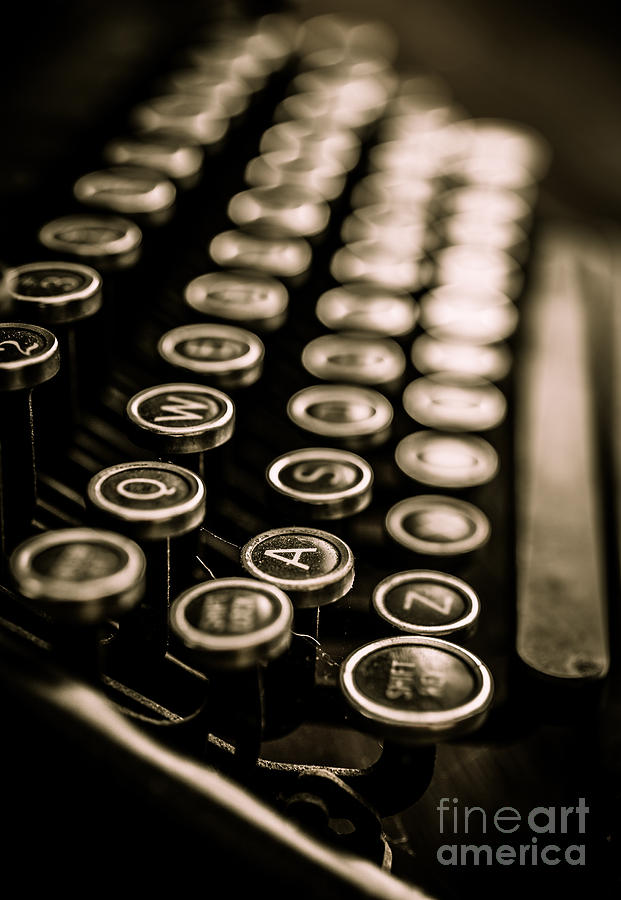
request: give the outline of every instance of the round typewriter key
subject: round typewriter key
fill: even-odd
[[[215,95],[208,99],[189,94],[185,95],[172,94],[156,97],[137,106],[132,113],[132,122],[139,131],[148,135],[173,135],[179,139],[205,146],[214,145],[224,137],[229,127],[229,117],[221,100]]]
[[[424,374],[443,372],[464,376],[484,378],[493,382],[502,380],[507,376],[511,368],[512,360],[511,353],[507,345],[502,343],[483,345],[469,343],[439,340],[427,334],[422,334],[413,341],[411,353],[412,361],[417,370]]]
[[[292,422],[302,429],[326,438],[337,439],[351,446],[377,446],[388,438],[393,417],[393,410],[389,401],[376,391],[356,385],[329,384],[312,386],[302,389],[291,397],[287,406],[287,413]]]
[[[166,87],[169,91],[185,95],[196,95],[204,98],[208,101],[213,100],[216,107],[221,107],[226,114],[231,117],[238,116],[245,111],[248,106],[251,91],[248,83],[231,72],[213,67],[211,68],[190,68],[177,71],[168,76]]]
[[[224,388],[234,388],[247,386],[257,382],[262,372],[264,353],[264,344],[255,334],[235,326],[205,323],[177,327],[164,334],[158,343],[158,350],[162,359],[173,366],[195,374]]]
[[[387,386],[398,381],[404,373],[406,363],[404,353],[396,342],[386,339],[360,335],[338,334],[321,336],[308,343],[304,348],[301,357],[304,368],[311,374],[318,378],[334,381],[342,381],[359,384]]]
[[[510,337],[516,329],[518,322],[518,312],[516,306],[505,294],[493,291],[476,291],[471,288],[462,289],[459,284],[441,286],[432,290],[421,298],[421,326],[433,337],[443,340],[450,340],[481,344],[496,343]]]
[[[300,608],[319,607],[339,600],[350,590],[354,579],[354,559],[350,548],[339,538],[327,532],[305,527],[288,527],[273,529],[256,536],[246,543],[241,551],[241,563],[245,570],[254,577],[279,587],[285,591],[295,606]]]
[[[389,204],[407,211],[419,209],[425,212],[436,191],[432,181],[427,179],[409,179],[397,173],[383,172],[377,172],[366,176],[356,183],[352,190],[351,199],[351,204],[353,208],[365,207],[378,204]]]
[[[85,174],[76,181],[74,187],[74,195],[78,201],[86,205],[107,209],[122,214],[139,217],[150,224],[160,224],[168,220],[172,214],[176,191],[172,182],[153,170],[136,166],[117,166]]]
[[[373,472],[369,464],[359,456],[344,450],[327,448],[305,448],[287,453],[274,460],[268,467],[266,473],[268,484],[282,496],[308,511],[310,517],[316,519],[340,519],[360,511],[370,504],[373,479]]]
[[[469,138],[469,156],[491,159],[504,159],[527,170],[537,178],[543,177],[548,169],[551,152],[549,144],[537,131],[517,122],[491,118],[482,118],[468,120]]]
[[[366,240],[353,242],[342,247],[335,252],[330,263],[330,271],[335,280],[341,282],[360,281],[380,284],[389,290],[404,291],[416,291],[427,283],[430,271],[427,259],[421,255],[413,257],[407,247],[392,247],[377,241]]]
[[[342,663],[340,677],[341,689],[348,703],[366,720],[369,727],[397,741],[408,743],[434,742],[474,730],[483,722],[491,704],[493,693],[493,679],[487,667],[473,654],[451,643],[435,638],[419,636],[401,636],[372,642],[357,649]]]
[[[374,609],[381,617],[400,630],[415,634],[440,637],[459,632],[463,633],[471,631],[475,625],[480,611],[480,600],[475,591],[464,581],[447,573],[425,570],[410,570],[391,575],[381,581],[374,589],[372,599]]]
[[[245,180],[249,185],[260,187],[301,186],[311,190],[326,201],[335,200],[343,192],[347,175],[345,168],[336,160],[313,154],[305,148],[300,153],[289,150],[283,151],[275,151],[260,155],[250,160],[245,169]]]
[[[419,313],[418,303],[408,294],[387,290],[379,285],[359,283],[347,283],[323,293],[316,304],[316,317],[328,328],[335,330],[349,330],[395,337],[408,334],[415,328]]]
[[[242,227],[260,226],[272,233],[274,237],[305,237],[316,236],[325,230],[330,216],[330,209],[321,196],[303,186],[282,184],[274,187],[257,187],[235,194],[231,199],[228,206],[228,217],[236,224]]]
[[[278,656],[286,650],[290,643],[293,608],[290,600],[282,590],[270,584],[248,578],[224,578],[203,583],[190,588],[174,600],[170,612],[171,628],[187,650],[207,668],[245,668]]]
[[[177,141],[172,136],[168,138],[118,138],[111,141],[104,147],[103,156],[109,164],[115,166],[136,166],[158,171],[174,181],[180,188],[189,188],[197,182],[203,165],[204,153],[200,147]]]
[[[518,194],[508,190],[498,189],[487,186],[470,185],[454,188],[441,194],[439,198],[439,205],[446,214],[473,216],[490,224],[499,223],[514,222],[526,227],[532,215],[531,206]]]
[[[511,298],[519,296],[523,282],[523,273],[518,263],[505,252],[491,248],[472,245],[454,245],[434,252],[434,282],[441,285],[452,285],[460,288],[464,293],[493,292],[500,292]]]
[[[280,327],[284,322],[289,302],[288,291],[281,282],[268,276],[241,270],[206,273],[189,282],[184,291],[185,302],[194,310],[206,316],[242,322],[269,330]]]
[[[263,155],[273,151],[286,151],[296,155],[302,152],[304,148],[309,148],[312,156],[336,160],[349,172],[357,163],[360,155],[360,141],[353,132],[347,129],[334,130],[330,128],[324,128],[311,120],[298,119],[282,122],[274,125],[264,131],[260,143],[260,150]]]
[[[211,387],[186,383],[168,383],[145,389],[137,393],[127,403],[126,414],[133,428],[137,442],[142,445],[149,445],[162,454],[199,454],[226,443],[234,433],[235,409],[232,400],[225,394]]]
[[[507,253],[518,262],[523,262],[528,255],[528,240],[525,230],[517,223],[513,221],[492,222],[471,214],[453,214],[441,218],[434,223],[434,229],[442,238],[443,244],[470,245],[474,247],[487,247]]]
[[[98,311],[102,302],[102,279],[98,272],[87,266],[72,262],[36,262],[19,266],[10,270],[7,274],[7,286],[13,310],[27,317],[32,314],[44,318],[47,323],[66,323],[84,319]]]
[[[400,441],[395,450],[395,460],[402,472],[419,483],[436,487],[460,489],[485,484],[494,478],[498,470],[498,455],[492,446],[484,439],[471,435],[459,435],[423,430],[407,436]]]
[[[250,268],[262,273],[278,277],[295,278],[306,274],[310,265],[312,254],[310,246],[305,239],[296,237],[276,238],[234,230],[229,230],[216,235],[210,243],[209,252],[214,262],[224,267],[233,267]]]
[[[8,322],[0,324],[0,392],[30,389],[52,378],[59,371],[60,361],[57,338],[46,329],[34,325]]]
[[[108,619],[114,619],[133,608],[143,595],[146,563],[143,552],[131,539],[112,532],[88,528],[69,528],[44,532],[26,540],[13,552],[10,563],[12,576],[20,592],[37,611],[48,614],[53,620],[75,625],[101,623]]]
[[[137,225],[125,218],[103,215],[77,214],[55,219],[43,226],[39,233],[39,239],[42,245],[59,254],[72,256],[87,260],[99,269],[114,269],[130,267],[138,260],[143,235]]]
[[[52,333],[38,326],[18,323],[0,323],[0,548],[5,554],[27,534],[35,510],[36,500],[36,479],[34,422],[32,402],[32,389],[54,377],[59,370],[60,360],[58,341]]]
[[[385,523],[386,529],[391,538],[406,549],[422,555],[447,557],[465,554],[476,550],[485,545],[490,535],[490,522],[482,511],[470,503],[454,498],[435,495],[420,495],[399,501],[387,513]]]
[[[139,538],[153,540],[186,534],[201,523],[205,512],[205,486],[199,477],[187,469],[169,463],[154,461],[141,461],[114,465],[101,471],[90,480],[87,492],[88,499],[92,507]]]
[[[450,431],[483,431],[492,429],[501,424],[506,415],[507,405],[505,397],[496,386],[485,380],[443,373],[436,373],[417,378],[406,387],[403,396],[403,405],[405,410],[414,421],[432,428]]]

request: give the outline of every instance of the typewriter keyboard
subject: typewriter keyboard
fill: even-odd
[[[21,218],[5,255],[0,328],[2,631],[5,657],[33,673],[15,688],[91,733],[170,778],[169,792],[192,796],[180,818],[195,835],[221,835],[219,820],[199,811],[226,805],[240,860],[268,863],[300,895],[459,898],[506,890],[506,883],[567,891],[603,863],[609,828],[595,734],[603,680],[609,668],[603,526],[584,307],[570,239],[551,232],[539,214],[538,195],[552,157],[546,139],[518,122],[470,117],[441,78],[396,66],[397,38],[379,22],[272,14],[191,29],[108,115],[83,154],[68,153],[57,182]],[[146,782],[139,802],[153,803],[153,785]]]

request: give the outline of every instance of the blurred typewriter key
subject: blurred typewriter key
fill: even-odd
[[[310,433],[334,440],[354,448],[378,446],[388,439],[393,416],[393,408],[389,401],[377,391],[356,385],[336,384],[309,386],[292,395],[287,406],[287,413],[292,422]]]
[[[443,192],[438,199],[438,204],[443,214],[448,215],[475,217],[478,221],[493,224],[516,223],[526,229],[532,216],[532,206],[516,193],[511,191],[478,185],[469,185],[454,188]]]
[[[395,741],[415,744],[447,739],[472,731],[480,726],[488,713],[493,698],[493,680],[487,666],[472,653],[447,641],[424,636],[399,636],[371,642],[357,649],[342,663],[340,677],[341,689],[346,700],[371,730],[378,732]]]
[[[380,204],[388,204],[396,208],[402,208],[407,212],[419,209],[425,212],[435,194],[436,189],[432,180],[407,178],[397,173],[383,172],[377,172],[368,175],[359,180],[353,187],[350,200],[353,209]]]
[[[103,631],[102,627],[107,620],[115,620],[130,612],[144,595],[146,562],[143,552],[132,540],[113,532],[88,528],[69,528],[44,532],[28,539],[16,548],[10,559],[11,575],[25,603],[37,613],[47,616],[52,622],[51,640],[54,650],[84,677],[97,680],[100,670]]]
[[[411,352],[412,362],[418,371],[423,374],[442,372],[463,376],[478,377],[494,382],[502,381],[509,373],[512,365],[512,355],[507,345],[503,343],[489,344],[477,344],[462,342],[439,340],[427,334],[422,334],[413,341]]]
[[[430,336],[443,340],[468,342],[478,344],[492,344],[509,338],[517,327],[519,315],[516,305],[503,293],[485,290],[477,291],[472,287],[462,288],[458,283],[434,288],[420,299],[421,325]]]
[[[79,202],[87,205],[110,210],[117,213],[136,217],[140,223],[151,225],[163,224],[172,216],[176,194],[175,188],[172,182],[153,170],[136,166],[115,166],[110,168],[88,173],[79,178],[74,184],[74,195]]]
[[[519,263],[523,263],[527,257],[529,248],[528,236],[523,228],[517,223],[513,221],[489,221],[472,214],[461,213],[445,216],[435,221],[433,227],[434,231],[445,244],[489,248],[507,253]]]
[[[494,448],[484,439],[471,435],[458,435],[426,430],[422,430],[403,438],[396,447],[395,458],[397,465],[406,476],[422,484],[443,488],[460,489],[484,484],[492,480],[497,473],[499,465],[498,456]]]
[[[523,273],[518,263],[506,253],[500,250],[473,245],[453,245],[434,252],[433,256],[434,266],[434,280],[436,284],[459,286],[464,293],[493,292],[500,292],[513,299],[519,296],[523,283]]]
[[[129,219],[107,215],[76,214],[55,219],[44,225],[39,232],[40,243],[48,249],[64,256],[73,256],[89,263],[99,270],[104,271],[128,268],[139,259],[142,241],[142,233],[139,227]]]
[[[235,326],[204,323],[177,327],[165,333],[159,341],[158,350],[161,358],[167,363],[226,389],[244,387],[254,384],[261,376],[265,351],[262,341],[253,333]]]
[[[407,246],[388,245],[376,240],[364,240],[354,242],[341,247],[334,253],[330,265],[330,271],[335,280],[344,283],[354,281],[370,282],[383,285],[387,290],[406,291],[411,292],[416,291],[427,284],[430,274],[429,262],[421,251],[414,257]]]
[[[309,150],[312,157],[336,161],[348,171],[355,167],[359,159],[361,146],[359,138],[350,130],[343,128],[335,129],[323,126],[319,123],[304,119],[280,122],[263,131],[259,147],[261,154],[283,151],[292,156],[297,156],[305,149]]]
[[[151,138],[123,137],[112,140],[105,145],[103,152],[104,159],[112,166],[136,166],[158,171],[174,182],[178,188],[185,189],[193,187],[199,179],[203,167],[204,153],[200,147],[190,144],[185,144],[171,137]]]
[[[314,154],[305,148],[300,153],[293,151],[272,151],[253,158],[247,164],[244,176],[247,184],[258,187],[273,187],[285,185],[300,186],[311,190],[328,202],[340,196],[344,189],[347,173],[341,163],[334,159],[326,158],[320,154]]]
[[[348,330],[376,334],[382,336],[398,337],[408,334],[414,330],[419,316],[419,305],[408,293],[388,290],[379,285],[351,282],[326,291],[319,297],[316,307],[316,315],[320,322],[328,328],[335,330]]]
[[[221,100],[214,96],[209,99],[189,94],[185,95],[170,94],[153,98],[137,106],[132,112],[131,119],[139,134],[150,135],[172,135],[176,138],[207,147],[217,144],[227,133],[229,126],[229,116]]]
[[[191,308],[205,316],[236,321],[265,331],[277,329],[284,323],[289,303],[288,291],[282,283],[276,279],[262,274],[257,274],[244,270],[210,272],[197,277],[188,283],[184,291],[185,301]]]
[[[266,470],[266,479],[271,488],[281,496],[298,518],[305,515],[312,520],[333,520],[348,517],[366,508],[372,499],[373,472],[370,465],[360,457],[345,450],[328,448],[304,448],[287,453],[272,461]]]
[[[539,180],[546,174],[550,163],[551,151],[549,144],[540,133],[522,123],[492,118],[480,118],[467,121],[469,143],[468,152],[470,157],[482,159],[503,159],[516,166],[522,167]]]
[[[283,654],[289,647],[292,635],[293,607],[287,595],[276,586],[248,578],[224,578],[203,583],[190,588],[175,599],[170,610],[171,631],[195,666],[209,675],[208,693],[204,711],[205,729],[219,731],[235,743],[235,761],[253,765],[258,755],[268,710],[263,685],[264,668],[268,662]]]
[[[403,406],[410,417],[420,424],[441,430],[452,431],[482,431],[494,429],[504,421],[507,405],[505,397],[497,387],[486,380],[443,373],[434,373],[414,380],[406,387],[403,396]]]
[[[305,239],[296,237],[271,237],[267,234],[246,232],[241,230],[229,230],[220,233],[213,238],[209,246],[209,253],[214,262],[223,267],[249,268],[268,275],[299,281],[308,274],[312,255],[310,246]]]
[[[264,226],[276,237],[312,237],[320,234],[326,229],[330,215],[329,207],[320,195],[300,185],[282,184],[274,187],[257,187],[235,194],[231,199],[228,206],[228,217],[236,224],[242,227]]]
[[[155,386],[138,392],[127,403],[126,414],[133,431],[133,437],[138,445],[152,448],[159,456],[184,456],[184,465],[196,470],[201,477],[205,477],[206,462],[204,452],[225,444],[234,432],[235,410],[232,400],[225,394],[211,387],[186,383],[170,383]]]
[[[243,567],[253,577],[279,587],[287,593],[296,609],[315,608],[338,601],[350,590],[354,580],[354,559],[351,550],[341,539],[330,533],[309,527],[296,526],[272,529],[255,536],[242,547],[240,560]]]
[[[361,96],[357,103],[351,91],[342,93],[338,98],[325,91],[310,91],[292,94],[281,101],[274,111],[274,122],[281,122],[302,119],[313,120],[332,127],[347,127],[360,134],[364,133],[368,128],[381,114],[386,102],[385,93],[377,91],[365,97]]]
[[[0,500],[2,552],[7,554],[28,532],[35,511],[36,491],[35,441],[32,390],[55,376],[61,364],[57,338],[51,332],[35,325],[16,323],[1,323],[0,328]]]
[[[166,652],[168,637],[168,609],[171,595],[177,584],[188,580],[187,572],[191,570],[191,559],[178,559],[182,556],[194,557],[194,540],[172,543],[172,539],[187,535],[199,526],[205,516],[205,487],[203,481],[192,471],[173,464],[157,461],[139,461],[115,465],[102,470],[90,480],[87,490],[87,500],[95,516],[139,542],[147,558],[147,586],[145,600],[132,616],[126,618],[120,638],[125,634],[139,643],[146,664],[160,662]],[[132,641],[126,642],[131,649]]]
[[[458,556],[478,550],[486,544],[490,535],[490,523],[486,516],[478,507],[459,499],[437,495],[420,495],[397,502],[387,513],[385,523],[387,534],[400,546],[422,556],[445,557]]]
[[[344,220],[341,230],[341,238],[345,244],[360,241],[377,241],[391,246],[408,247],[413,254],[419,254],[422,250],[430,248],[431,235],[423,212],[417,209],[409,210],[403,206],[395,206],[387,203],[359,207]]]
[[[381,581],[373,590],[372,604],[376,613],[400,631],[422,635],[441,637],[452,634],[467,635],[475,629],[480,611],[480,600],[475,591],[464,581],[450,574],[427,570],[409,570],[390,575]]]
[[[170,621],[172,630],[196,663],[207,669],[243,669],[279,656],[290,645],[293,608],[287,595],[274,585],[248,578],[224,578],[205,582],[188,589],[175,599],[170,609]]]
[[[248,107],[251,90],[249,84],[239,76],[214,64],[210,67],[200,68],[191,68],[175,71],[166,78],[166,86],[169,91],[178,93],[182,95],[195,95],[214,100],[216,107],[221,107],[227,115],[232,117],[241,115]]]
[[[16,318],[22,318],[26,321],[35,321],[55,328],[63,361],[63,367],[55,384],[54,411],[52,420],[56,432],[65,430],[68,438],[78,418],[80,374],[81,368],[79,364],[76,327],[77,323],[92,316],[102,307],[102,278],[95,269],[73,262],[35,262],[11,269],[7,277],[11,308]]]
[[[403,352],[397,343],[389,339],[353,334],[322,335],[309,343],[304,347],[301,358],[303,367],[312,375],[323,380],[338,381],[381,387],[385,390],[398,387],[399,382],[405,370],[406,361]]]

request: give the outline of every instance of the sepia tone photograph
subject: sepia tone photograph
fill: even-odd
[[[621,676],[617,649],[621,632],[621,64],[612,12],[602,1],[555,6],[510,0],[85,0],[25,1],[7,9],[0,87],[4,125],[0,151],[0,665],[2,857],[6,896],[170,891],[309,900],[457,900],[621,895]]]

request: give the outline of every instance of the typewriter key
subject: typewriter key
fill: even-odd
[[[168,178],[173,180],[179,188],[186,189],[195,185],[200,175],[204,159],[204,153],[200,147],[184,143],[170,137],[153,138],[121,137],[108,142],[103,151],[104,158],[111,166],[134,166],[143,167],[163,173]]]
[[[77,625],[102,623],[108,619],[115,619],[132,609],[144,593],[144,585],[146,562],[143,552],[131,539],[112,532],[88,528],[67,528],[38,534],[22,543],[11,555],[11,573],[19,591],[36,611],[47,614],[54,621]]]
[[[223,578],[199,584],[182,593],[171,605],[170,622],[172,630],[197,663],[209,669],[234,669],[245,668],[273,658],[283,653],[290,644],[293,609],[290,599],[278,587],[248,578]]]
[[[426,179],[418,179],[407,178],[397,173],[385,172],[376,172],[361,179],[353,187],[351,195],[351,204],[354,209],[379,204],[388,204],[398,209],[402,209],[408,212],[419,210],[423,213],[427,211],[429,203],[433,199],[435,192],[433,181]]]
[[[181,95],[194,95],[205,98],[209,103],[211,99],[216,107],[221,107],[227,115],[233,117],[241,115],[248,107],[251,90],[249,84],[239,76],[224,68],[213,65],[212,67],[183,69],[172,73],[166,78],[166,88],[172,93],[177,93]]]
[[[376,240],[365,240],[352,242],[340,248],[333,255],[330,265],[330,271],[334,279],[342,283],[359,281],[380,284],[388,290],[414,292],[427,284],[430,272],[428,260],[420,253],[414,257],[409,248],[384,244]]]
[[[279,587],[287,593],[296,608],[316,608],[334,602],[342,598],[351,588],[354,578],[354,559],[350,548],[339,538],[327,532],[305,527],[287,527],[275,529],[259,534],[246,543],[241,550],[241,565],[254,577]]]
[[[518,262],[522,263],[527,258],[529,245],[526,232],[519,224],[513,221],[490,221],[475,214],[462,214],[446,215],[436,221],[433,227],[435,232],[445,244],[478,246],[487,247],[507,253]]]
[[[360,141],[352,131],[342,128],[337,130],[327,127],[311,120],[299,119],[282,122],[272,126],[264,131],[260,143],[260,150],[263,155],[273,151],[284,151],[297,155],[305,148],[309,149],[313,157],[337,161],[348,171],[355,167],[360,155]]]
[[[336,160],[313,154],[304,147],[300,153],[290,150],[269,152],[253,158],[247,164],[244,177],[247,184],[257,187],[301,186],[311,190],[326,201],[333,201],[342,194],[345,185],[347,173],[343,165]]]
[[[98,272],[87,266],[72,262],[57,262],[47,261],[25,264],[12,269],[7,274],[7,287],[13,311],[28,318],[36,316],[47,324],[68,323],[84,319],[98,311],[102,302],[102,279]]]
[[[406,361],[403,352],[397,343],[392,340],[360,335],[339,334],[320,336],[307,344],[303,350],[301,360],[305,369],[317,378],[333,381],[343,381],[357,384],[381,386],[385,388],[398,382],[405,370]]]
[[[115,465],[98,472],[90,481],[87,490],[87,500],[95,515],[139,542],[147,557],[147,586],[144,602],[124,622],[119,637],[121,648],[126,647],[131,665],[158,665],[166,654],[168,639],[168,610],[171,596],[177,585],[185,587],[195,551],[194,540],[181,542],[175,539],[188,534],[199,526],[205,516],[205,487],[203,481],[192,471],[170,463],[155,461],[140,461]]]
[[[465,244],[451,246],[435,251],[433,256],[434,266],[434,282],[439,285],[450,285],[461,289],[464,294],[495,292],[503,293],[512,300],[519,296],[523,283],[523,273],[517,261],[506,253],[492,247]]]
[[[126,414],[133,429],[136,442],[141,446],[149,446],[159,455],[197,455],[197,474],[204,476],[204,464],[203,453],[227,442],[233,434],[235,418],[235,409],[232,400],[225,394],[211,387],[186,383],[169,383],[145,389],[137,393],[127,403]]]
[[[373,472],[369,464],[359,456],[344,450],[327,448],[305,448],[287,453],[274,460],[268,467],[266,473],[267,482],[276,491],[299,509],[303,509],[311,519],[341,519],[360,511],[370,504],[373,479]]]
[[[35,510],[36,489],[35,443],[32,390],[55,376],[60,367],[60,357],[57,339],[50,331],[34,325],[15,323],[1,323],[0,328],[0,504],[1,524],[0,533],[3,553],[9,552],[27,533]]]
[[[229,116],[222,101],[214,95],[209,99],[192,95],[169,94],[153,98],[135,107],[131,115],[131,120],[138,132],[148,136],[161,135],[172,135],[181,140],[205,146],[214,145],[225,136],[229,126]]]
[[[90,480],[87,492],[88,501],[96,511],[124,529],[130,531],[135,538],[150,540],[165,539],[185,534],[197,527],[202,521],[205,511],[205,488],[201,479],[191,471],[169,463],[156,461],[140,461],[118,464],[102,470]]]
[[[507,160],[513,164],[524,168],[539,180],[544,176],[549,166],[551,153],[549,143],[535,130],[529,128],[524,124],[506,120],[490,118],[470,119],[467,124],[469,133],[469,156],[475,158]]]
[[[300,185],[282,184],[274,187],[257,187],[234,194],[228,205],[228,216],[237,225],[248,228],[259,227],[276,237],[297,237],[304,238],[318,235],[326,229],[330,215],[330,208],[318,193]]]
[[[496,343],[510,337],[516,329],[518,321],[518,311],[513,302],[504,294],[498,292],[485,290],[477,291],[454,284],[435,288],[421,298],[421,326],[433,337],[443,340],[451,340],[480,344]]]
[[[437,495],[421,495],[400,501],[388,511],[385,521],[386,531],[395,542],[406,549],[422,555],[447,557],[461,555],[474,551],[485,545],[489,539],[491,529],[489,521],[483,512],[475,506],[459,499]]]
[[[86,205],[109,210],[117,213],[136,217],[140,221],[150,225],[161,224],[169,220],[172,215],[176,194],[176,190],[172,182],[153,170],[136,166],[117,166],[84,174],[75,182],[73,192],[78,201]]]
[[[13,553],[10,561],[12,577],[26,605],[37,613],[47,616],[50,621],[48,633],[52,648],[80,677],[96,682],[101,678],[104,629],[105,621],[118,619],[131,613],[143,596],[145,587],[145,556],[132,540],[111,532],[87,528],[68,528],[39,534],[22,543]]]
[[[214,262],[224,267],[250,268],[262,273],[278,277],[297,279],[307,273],[311,262],[312,252],[309,244],[305,239],[296,237],[274,238],[267,235],[251,233],[238,230],[227,230],[215,236],[209,246],[209,253]]]
[[[475,591],[464,581],[447,573],[425,570],[410,570],[391,575],[381,581],[374,589],[372,597],[373,608],[381,617],[400,630],[415,634],[440,637],[457,633],[465,634],[474,630],[480,611],[480,600]]]
[[[449,431],[482,431],[496,428],[505,418],[507,406],[505,397],[496,386],[482,379],[443,373],[436,373],[417,378],[406,387],[403,396],[403,405],[405,410],[414,421],[432,428]]]
[[[256,382],[261,376],[265,351],[263,343],[255,334],[235,326],[206,323],[180,326],[164,334],[158,344],[158,352],[164,361],[177,368],[196,375],[223,388],[235,388],[248,386]]]
[[[427,334],[422,334],[414,340],[411,350],[411,358],[416,369],[423,374],[442,372],[463,376],[481,378],[494,382],[503,380],[510,372],[512,361],[511,352],[506,344],[502,343],[483,345],[461,342],[439,340]]]
[[[400,441],[395,450],[395,460],[402,472],[419,483],[437,487],[459,489],[485,484],[494,478],[498,470],[498,455],[492,446],[484,439],[471,435],[458,435],[426,430],[422,430],[407,436]]]
[[[292,422],[308,432],[327,438],[336,439],[349,446],[376,446],[386,441],[389,435],[394,412],[389,401],[381,394],[374,390],[355,385],[326,384],[307,387],[292,395],[287,406],[287,413]]]
[[[345,218],[341,230],[341,239],[345,244],[360,241],[376,241],[392,246],[407,247],[413,255],[419,255],[424,249],[430,249],[430,240],[431,234],[423,211],[386,203],[360,207]]]
[[[320,296],[316,306],[316,316],[327,328],[335,330],[349,330],[395,337],[408,334],[415,328],[419,313],[418,303],[407,293],[390,291],[379,285],[359,283],[347,283],[329,290]]]
[[[469,651],[443,640],[420,636],[402,636],[375,641],[357,649],[342,663],[340,677],[341,689],[346,700],[365,721],[368,727],[396,741],[408,743],[422,743],[451,738],[478,728],[485,719],[493,698],[493,683],[491,673],[482,661]]]
[[[195,278],[186,285],[184,292],[185,301],[194,310],[205,316],[231,320],[266,330],[276,329],[284,323],[289,302],[288,291],[281,282],[268,276],[241,270],[208,273]]]
[[[77,214],[54,219],[43,226],[39,233],[39,241],[45,247],[64,256],[74,256],[87,261],[102,271],[126,268],[132,266],[138,259],[142,242],[142,233],[139,227],[128,219],[106,215]]]

